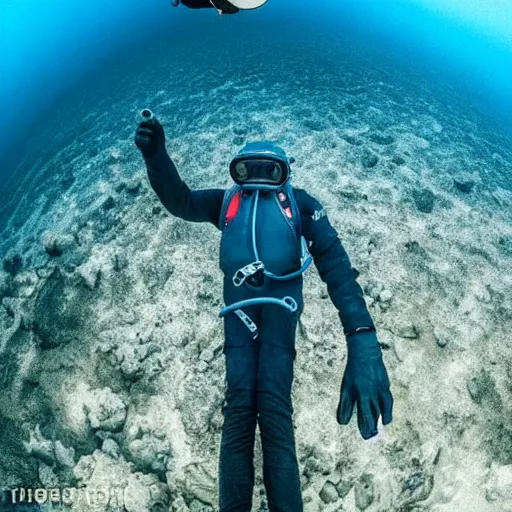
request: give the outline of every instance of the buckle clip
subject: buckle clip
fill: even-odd
[[[240,309],[236,309],[234,312],[240,319],[245,325],[253,335],[253,339],[256,339],[258,335],[258,328],[256,325],[248,315]]]
[[[264,266],[263,262],[258,260],[254,262],[247,265],[236,272],[232,279],[234,286],[238,287],[242,285],[247,278],[254,276],[259,273],[261,276],[264,271]]]

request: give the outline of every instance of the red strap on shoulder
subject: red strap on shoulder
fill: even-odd
[[[226,216],[226,222],[230,222],[236,215],[239,209],[241,200],[241,191],[238,191],[232,198],[228,206]]]
[[[291,219],[292,217],[292,213],[288,199],[288,198],[284,192],[280,192],[278,196],[281,206],[287,217]]]

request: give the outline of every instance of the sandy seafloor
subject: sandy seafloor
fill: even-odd
[[[362,441],[354,418],[347,428],[337,424],[335,415],[346,352],[338,317],[314,268],[305,277],[305,307],[297,338],[296,374],[293,392],[296,439],[306,511],[504,512],[512,510],[512,205],[512,160],[510,139],[489,128],[457,91],[392,69],[386,62],[374,63],[349,47],[329,51],[311,46],[288,61],[284,47],[271,50],[261,46],[261,63],[231,62],[228,46],[215,50],[216,70],[206,71],[211,53],[201,63],[187,61],[185,51],[156,60],[143,72],[111,80],[109,88],[86,88],[27,142],[41,149],[25,155],[2,208],[0,342],[0,482],[3,487],[74,487],[124,489],[126,512],[216,510],[216,484],[224,386],[223,331],[218,312],[222,299],[218,252],[220,232],[210,225],[189,223],[168,215],[151,189],[142,160],[132,141],[139,109],[149,105],[165,126],[168,150],[191,188],[229,187],[227,166],[234,153],[248,140],[276,140],[295,160],[292,181],[322,202],[351,259],[377,327],[395,398],[394,420],[376,440]],[[253,510],[266,510],[261,474],[258,468]],[[121,510],[115,507],[76,500],[71,510]],[[256,444],[256,463],[261,465],[261,445]]]

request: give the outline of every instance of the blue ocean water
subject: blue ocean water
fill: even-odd
[[[427,84],[437,87],[441,99],[444,87],[469,109],[483,114],[494,126],[489,129],[510,133],[512,105],[512,8],[508,2],[496,2],[484,8],[475,2],[463,4],[455,0],[336,2],[290,2],[273,0],[257,11],[219,18],[213,10],[193,11],[184,8],[174,9],[164,0],[130,1],[64,3],[4,2],[0,5],[0,42],[2,48],[0,98],[0,120],[4,127],[0,148],[3,181],[15,172],[16,166],[37,142],[48,118],[52,118],[66,102],[86,101],[92,109],[111,94],[109,79],[129,79],[131,74],[140,77],[140,100],[153,84],[144,81],[144,76],[156,69],[164,58],[182,59],[184,66],[190,65],[198,71],[222,70],[224,79],[237,72],[250,76],[257,69],[268,82],[310,76],[311,86],[332,71],[341,79],[344,73],[359,73],[374,66],[388,71],[398,84],[410,78],[410,89]],[[179,73],[172,73],[167,79],[178,99],[181,94]],[[96,89],[98,96],[73,97],[73,89]],[[70,121],[63,114],[53,132],[67,131]],[[289,73],[276,76],[275,66],[288,68]],[[351,47],[352,60],[348,61],[342,50]],[[217,58],[223,51],[231,55],[227,61]],[[329,59],[340,65],[337,70],[330,69]],[[163,74],[152,80],[166,79]],[[454,100],[447,94],[447,103]]]

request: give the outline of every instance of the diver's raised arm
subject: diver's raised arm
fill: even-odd
[[[222,189],[210,189],[191,191],[188,186],[181,178],[165,147],[165,135],[163,127],[159,121],[154,117],[150,120],[141,122],[138,127],[135,137],[135,143],[141,152],[145,162],[150,183],[153,189],[166,209],[172,214],[185,220],[197,222],[210,222],[217,227],[224,193]]]

